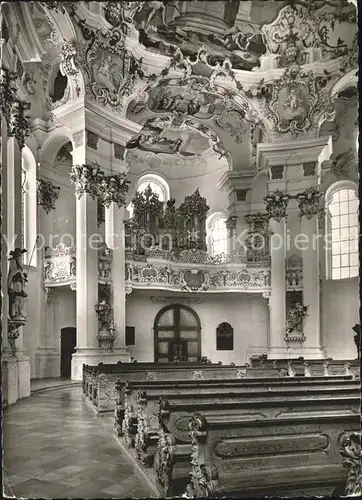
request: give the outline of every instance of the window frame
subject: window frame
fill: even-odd
[[[213,257],[220,254],[220,252],[215,254],[213,249],[214,245],[213,235],[212,237],[213,229],[215,224],[218,220],[223,219],[225,224],[227,217],[225,213],[220,211],[211,213],[206,220],[206,224],[207,244],[208,254]],[[225,243],[225,248],[224,253],[228,255],[228,234],[226,224],[225,225],[226,232]],[[222,241],[221,239],[217,241]]]
[[[332,232],[332,220],[333,216],[329,208],[334,196],[338,191],[345,190],[352,190],[355,194],[357,202],[357,229],[359,234],[359,221],[358,216],[359,206],[359,202],[357,186],[353,181],[347,180],[342,180],[334,183],[328,188],[325,194],[325,224],[326,232],[325,236],[328,243],[325,247],[326,263],[326,279],[337,281],[347,279],[353,279],[359,275],[359,270],[355,276],[350,276],[343,278],[334,278],[332,264],[334,255],[332,249],[333,245]],[[358,247],[359,245],[359,236],[358,234],[357,243],[357,256],[359,253]],[[350,249],[347,255],[351,255],[353,253]],[[357,268],[359,265],[359,258],[358,260]],[[348,268],[355,267],[349,265]]]

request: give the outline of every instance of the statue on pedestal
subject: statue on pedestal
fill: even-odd
[[[358,358],[356,359],[360,359],[361,340],[360,333],[360,325],[356,323],[352,329],[356,334],[354,337],[354,341],[356,345],[357,348]]]
[[[27,275],[23,270],[22,264],[20,262],[21,255],[27,251],[25,249],[15,248],[15,250],[10,252],[10,263],[8,275],[8,284],[9,306],[9,319],[14,322],[25,323],[26,319],[26,314],[24,310],[24,300],[27,296],[25,289],[25,285],[27,282]]]

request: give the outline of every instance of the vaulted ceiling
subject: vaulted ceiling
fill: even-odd
[[[7,34],[7,53],[16,52],[22,90],[32,105],[32,118],[41,118],[48,125],[54,121],[54,111],[74,99],[83,98],[139,125],[141,129],[128,143],[129,151],[155,156],[175,155],[185,158],[214,157],[227,160],[230,169],[251,173],[255,167],[256,143],[283,138],[318,136],[323,121],[333,122],[338,110],[341,92],[347,92],[345,99],[352,99],[347,90],[356,86],[357,48],[356,8],[353,4],[345,0],[257,1],[224,0],[219,2],[166,0],[142,2],[30,2],[6,6],[4,30]],[[69,80],[60,99],[54,97],[54,85],[60,85],[59,70]],[[15,66],[9,55],[5,62],[9,66]],[[343,80],[337,95],[333,95],[334,89]]]

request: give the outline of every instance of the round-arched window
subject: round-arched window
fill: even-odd
[[[358,208],[359,203],[355,187],[352,183],[348,183],[330,191],[326,197],[329,215],[328,219],[329,232],[331,236],[331,241],[329,275],[332,279],[342,279],[356,277],[359,273],[359,257],[358,253],[359,233]]]

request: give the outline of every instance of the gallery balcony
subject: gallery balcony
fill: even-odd
[[[260,254],[254,254],[252,259],[235,253],[231,255],[223,254],[211,256],[205,251],[197,249],[189,249],[176,253],[153,246],[142,253],[137,253],[134,249],[126,248],[125,253],[125,280],[126,291],[130,292],[134,289],[164,290],[177,292],[220,293],[243,292],[268,294],[270,290],[270,260],[268,255]],[[72,290],[76,288],[76,249],[74,245],[60,244],[53,248],[47,247],[44,252],[44,287],[70,286]],[[103,284],[108,284],[112,282],[112,251],[103,244],[98,251],[98,283]],[[302,289],[302,271],[300,263],[293,259],[287,259],[286,264],[286,280],[287,290]]]

